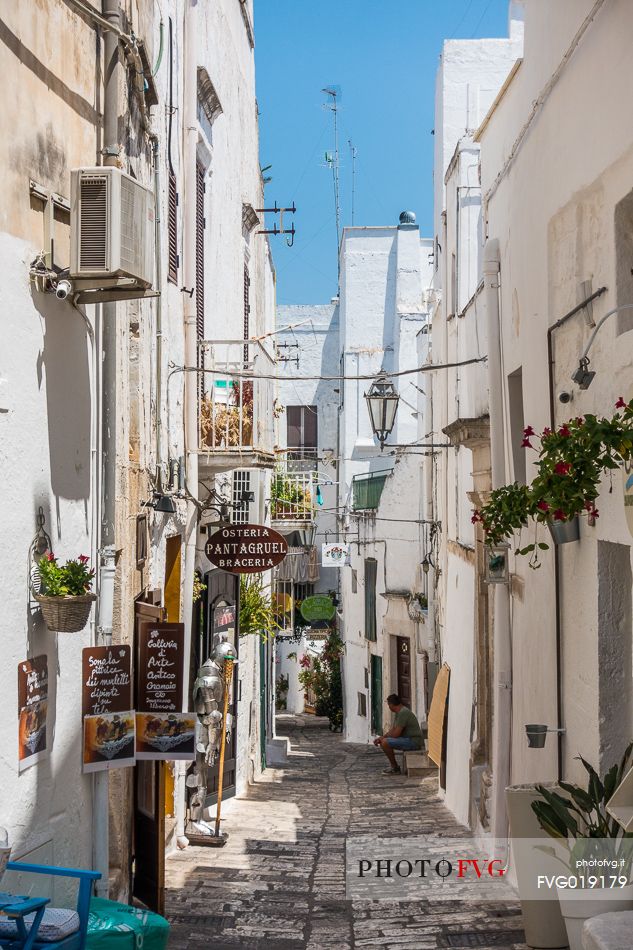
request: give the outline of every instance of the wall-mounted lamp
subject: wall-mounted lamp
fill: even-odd
[[[421,563],[421,567],[424,574],[428,575],[431,567],[435,568],[435,564],[433,562],[430,554],[426,554],[424,558]]]
[[[578,368],[573,374],[571,378],[579,387],[582,391],[588,389],[595,376],[595,371],[589,371],[590,360],[586,357],[580,359]]]
[[[399,396],[392,382],[382,370],[372,384],[365,396],[373,432],[380,444],[382,450],[394,426],[399,400]]]
[[[484,583],[491,584],[508,583],[509,577],[509,562],[508,558],[509,548],[509,544],[500,544],[492,546],[485,546],[485,558]]]
[[[151,500],[142,503],[142,507],[149,507],[154,509],[155,511],[167,514],[174,514],[177,510],[174,500],[171,496],[159,491],[155,491]]]
[[[571,377],[574,382],[583,390],[588,389],[596,373],[589,370],[589,362],[588,354],[598,332],[607,319],[621,311],[633,309],[633,304],[623,304],[608,311],[600,320],[595,327],[579,359],[579,364],[577,369]]]

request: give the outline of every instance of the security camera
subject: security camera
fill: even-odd
[[[559,401],[563,404],[567,404],[571,402],[573,398],[573,393],[566,391],[562,391],[558,393],[558,397]]]
[[[65,300],[72,291],[72,283],[68,280],[65,279],[58,281],[55,290],[56,297],[61,300]]]

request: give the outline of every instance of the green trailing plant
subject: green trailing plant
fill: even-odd
[[[275,635],[280,628],[275,615],[275,609],[269,591],[264,587],[262,574],[240,575],[240,596],[239,629],[240,636],[256,634],[264,641]]]
[[[600,492],[600,483],[605,472],[616,470],[633,457],[633,400],[627,404],[621,396],[616,403],[616,411],[610,419],[590,414],[573,419],[555,430],[545,428],[539,437],[530,425],[524,429],[523,448],[538,448],[537,473],[530,485],[510,484],[492,491],[489,501],[473,513],[472,522],[482,524],[488,545],[499,545],[528,525],[531,519],[538,523],[566,522],[583,513],[592,519],[600,516],[595,504]],[[545,542],[538,542],[535,536],[534,542],[516,548],[515,553],[524,555],[549,548]],[[538,558],[533,558],[530,566],[538,567]],[[531,440],[538,440],[538,446]]]
[[[52,552],[48,551],[39,559],[38,566],[41,582],[40,594],[53,597],[80,596],[90,593],[96,570],[89,568],[89,558],[82,554],[76,559],[70,559],[64,564],[59,564]]]
[[[302,668],[297,677],[303,688],[313,690],[315,697],[315,713],[320,716],[327,716],[332,730],[339,731],[343,724],[342,686],[340,662],[344,647],[343,642],[335,631],[331,631],[320,655],[310,658],[306,653],[299,661]]]
[[[203,583],[202,576],[197,572],[194,573],[192,597],[193,603],[197,603],[201,599],[203,592],[207,589],[207,585]]]
[[[276,682],[276,707],[279,711],[287,708],[287,695],[289,687],[289,677],[283,674],[279,676]]]
[[[633,832],[625,832],[617,820],[608,814],[606,806],[632,763],[633,742],[626,750],[620,762],[613,765],[602,778],[584,758],[578,756],[588,775],[587,787],[565,782],[558,783],[567,796],[540,785],[535,786],[542,798],[530,804],[540,826],[550,837],[561,842],[569,857],[568,866],[574,870],[582,859],[606,859],[621,862],[617,872],[630,878],[633,858]]]

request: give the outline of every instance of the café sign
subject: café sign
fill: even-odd
[[[245,524],[241,525],[228,525],[215,532],[206,542],[205,552],[211,563],[229,573],[236,574],[258,573],[266,571],[277,565],[285,558],[288,548],[285,538],[277,532],[267,526]]]
[[[332,619],[336,613],[336,609],[331,597],[324,595],[314,595],[305,598],[302,603],[300,609],[301,614],[306,622],[324,621],[328,621]]]

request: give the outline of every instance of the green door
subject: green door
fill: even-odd
[[[382,657],[371,655],[371,726],[372,734],[377,735],[381,735],[383,730],[382,720],[383,704],[382,672]]]

